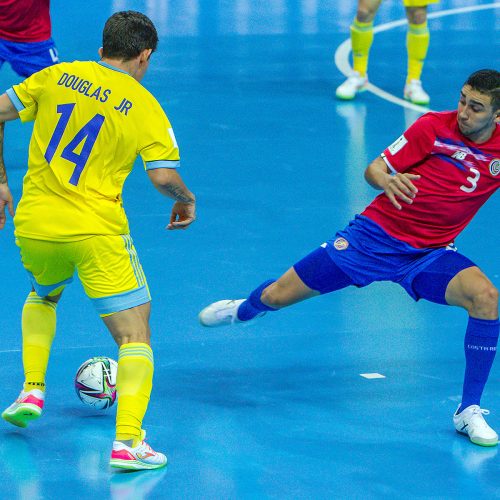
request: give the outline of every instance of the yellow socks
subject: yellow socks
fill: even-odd
[[[407,82],[414,79],[420,80],[424,62],[428,51],[430,36],[427,21],[421,24],[408,24],[407,40],[408,68]],[[361,76],[366,76],[370,49],[373,41],[373,22],[365,23],[360,22],[355,18],[350,28],[353,58],[353,69],[358,72]]]
[[[360,22],[355,18],[350,28],[353,58],[353,69],[361,74],[361,76],[365,76],[367,72],[368,59],[369,53],[373,40],[373,22],[364,23]]]
[[[421,75],[428,48],[429,46],[430,36],[427,21],[421,24],[413,24],[409,23],[408,27],[407,38],[408,68],[407,83],[414,79],[416,80],[420,80]]]
[[[25,376],[24,390],[27,391],[35,389],[45,391],[45,378],[52,342],[54,338],[56,329],[56,303],[50,301],[40,297],[35,292],[31,292],[28,296],[23,307],[22,320],[23,351],[22,353]]]
[[[142,441],[141,427],[144,416],[147,409],[152,388],[152,381],[154,369],[153,353],[149,345],[142,343],[128,343],[122,345],[119,350],[117,381],[118,404],[116,422],[116,439],[120,441],[131,441],[131,446],[135,447]]]

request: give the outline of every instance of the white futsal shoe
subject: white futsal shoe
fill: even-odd
[[[344,100],[352,100],[357,94],[366,90],[366,85],[368,84],[368,80],[367,76],[361,76],[359,72],[355,71],[336,89],[336,98]]]
[[[217,327],[242,322],[238,319],[237,312],[240,305],[246,299],[240,299],[238,300],[223,300],[212,303],[201,311],[198,316],[201,324],[208,327]]]
[[[458,414],[456,412],[453,417],[453,421],[457,432],[467,435],[472,443],[482,446],[495,446],[498,442],[498,434],[485,422],[483,415],[488,415],[490,410],[482,409],[477,405],[470,405]]]
[[[114,441],[110,460],[110,467],[132,470],[148,470],[162,468],[167,464],[167,458],[164,454],[154,451],[145,440],[146,438],[146,431],[141,429],[141,441],[137,446],[133,448],[120,441]]]
[[[1,417],[8,422],[16,426],[26,428],[31,421],[37,419],[41,416],[43,409],[45,397],[45,393],[37,389],[35,389],[25,392],[23,389],[15,402],[2,412]]]
[[[420,80],[413,79],[405,85],[404,90],[404,98],[414,104],[421,105],[428,105],[430,101],[430,98],[423,88]]]

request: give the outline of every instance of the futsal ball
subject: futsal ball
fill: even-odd
[[[112,406],[116,399],[116,386],[117,364],[115,361],[107,357],[94,357],[82,363],[77,372],[75,378],[75,386],[76,392],[80,400],[87,405],[97,409],[106,409]]]

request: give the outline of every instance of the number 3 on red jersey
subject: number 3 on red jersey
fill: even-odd
[[[471,176],[467,177],[467,180],[470,184],[470,186],[462,185],[460,187],[461,190],[465,192],[470,193],[474,191],[477,187],[477,185],[481,175],[479,170],[473,167],[469,167],[471,174],[474,174],[474,177]]]

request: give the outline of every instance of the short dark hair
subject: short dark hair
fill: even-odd
[[[475,90],[490,97],[492,105],[494,111],[500,109],[500,72],[492,69],[483,69],[477,71],[470,75],[464,85],[469,85]]]
[[[158,42],[158,37],[156,29],[154,25],[150,19],[142,13],[134,11],[120,11],[112,15],[106,22],[103,32],[103,40],[102,55],[107,58],[128,61],[136,57],[145,49],[151,49],[155,52]]]

